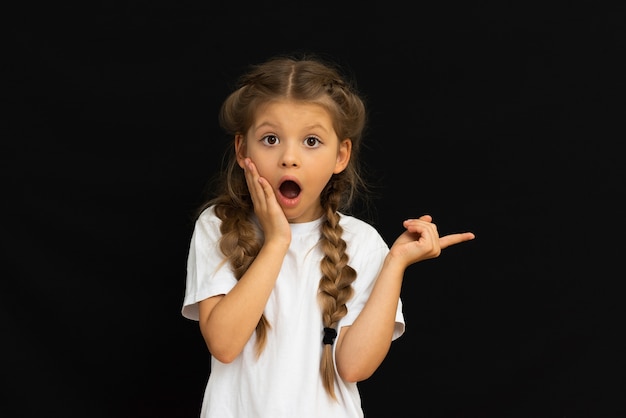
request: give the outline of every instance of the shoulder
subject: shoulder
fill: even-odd
[[[203,210],[198,216],[195,222],[194,230],[195,234],[210,235],[214,235],[219,234],[219,229],[221,224],[221,220],[217,216],[214,211],[214,207],[211,206]]]
[[[373,225],[359,218],[347,214],[339,213],[340,217],[340,221],[339,222],[341,226],[345,229],[356,230],[368,232],[378,234],[378,232]]]
[[[384,244],[384,240],[378,230],[371,224],[361,219],[348,215],[340,213],[340,224],[344,230],[344,240],[349,241],[368,242],[374,244]]]
[[[221,223],[221,219],[216,215],[214,206],[209,206],[202,211],[198,216],[196,220],[196,228],[199,225],[211,225],[215,224],[219,225]]]

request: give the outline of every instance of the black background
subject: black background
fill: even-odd
[[[3,361],[0,415],[8,417],[196,417],[209,370],[209,356],[195,323],[180,316],[192,211],[201,202],[208,179],[218,170],[227,141],[217,126],[217,111],[237,75],[250,64],[280,52],[311,51],[333,58],[353,73],[370,109],[370,122],[364,159],[376,189],[372,221],[390,243],[400,232],[403,218],[432,213],[441,234],[472,230],[477,240],[445,250],[441,257],[408,268],[403,291],[407,331],[372,378],[360,384],[367,418],[388,417],[625,417],[624,309],[620,290],[623,231],[619,203],[624,192],[622,161],[626,36],[623,6],[486,6],[373,4],[256,4],[156,1],[35,8],[6,15],[9,45],[2,70],[7,71],[2,156],[3,194],[1,308]]]

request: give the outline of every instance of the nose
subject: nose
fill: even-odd
[[[281,167],[297,167],[300,165],[300,161],[298,155],[297,145],[293,141],[289,141],[290,144],[285,146],[284,149],[281,160]]]

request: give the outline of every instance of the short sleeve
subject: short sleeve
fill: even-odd
[[[228,293],[235,285],[237,281],[230,268],[229,264],[219,248],[220,226],[220,220],[214,214],[211,207],[202,213],[195,223],[190,243],[187,261],[186,286],[181,313],[186,319],[199,320],[198,302],[216,295]]]
[[[347,303],[348,313],[339,323],[339,327],[351,325],[361,312],[370,296],[377,278],[382,268],[385,259],[390,249],[377,231],[368,225],[361,224],[353,227],[349,224],[345,227],[346,238],[350,239],[350,264],[357,272],[357,278],[353,283],[354,293],[352,299]],[[396,313],[394,332],[392,338],[394,340],[400,337],[405,332],[405,321],[402,308],[402,301],[399,297]],[[351,235],[351,231],[356,232]]]

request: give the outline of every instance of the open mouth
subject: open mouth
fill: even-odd
[[[287,198],[291,199],[295,198],[300,194],[301,190],[300,186],[296,183],[294,181],[288,180],[287,180],[280,185],[279,189],[281,194]]]

